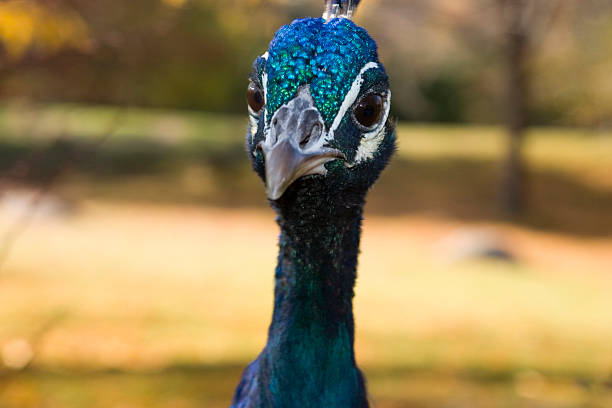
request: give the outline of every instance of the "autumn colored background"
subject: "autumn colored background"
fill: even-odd
[[[252,172],[242,145],[246,127],[245,90],[253,58],[262,53],[277,29],[295,18],[322,14],[319,0],[105,0],[8,0],[0,4],[0,408],[147,407],[227,407],[242,369],[263,346],[272,306],[272,280],[278,231],[259,179]],[[394,116],[398,119],[398,153],[370,194],[367,206],[356,296],[356,356],[367,377],[372,398],[378,407],[612,407],[612,26],[612,0],[363,0],[355,19],[378,41],[380,56],[391,78]]]

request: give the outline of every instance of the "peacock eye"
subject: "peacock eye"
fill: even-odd
[[[362,126],[366,128],[371,128],[380,121],[383,109],[383,98],[381,94],[371,93],[362,97],[354,108],[353,113],[354,119]]]
[[[255,112],[259,112],[263,108],[264,104],[264,97],[263,92],[259,86],[254,82],[250,82],[247,88],[247,102],[250,108]]]

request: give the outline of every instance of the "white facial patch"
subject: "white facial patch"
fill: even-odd
[[[258,128],[258,118],[256,114],[255,115],[251,113],[251,109],[249,107],[249,129],[251,137],[253,137],[257,134]]]

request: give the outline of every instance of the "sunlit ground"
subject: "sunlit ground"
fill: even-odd
[[[84,202],[73,216],[34,220],[10,253],[0,276],[0,344],[4,344],[4,357],[10,359],[11,343],[15,354],[24,353],[14,344],[22,338],[34,352],[30,370],[5,370],[0,385],[0,399],[6,407],[227,406],[241,369],[262,347],[271,310],[273,272],[277,231],[271,211],[234,211],[192,207],[124,205]],[[356,299],[357,358],[369,379],[371,394],[381,407],[410,406],[554,407],[611,406],[610,376],[612,365],[612,238],[578,238],[489,224],[510,241],[520,261],[513,265],[494,262],[450,262],[443,253],[441,239],[463,224],[437,218],[409,216],[386,218],[377,216],[366,219]]]
[[[155,407],[227,407],[243,367],[257,355],[264,343],[272,305],[272,282],[278,232],[272,211],[267,208],[261,183],[251,172],[242,146],[245,118],[130,109],[115,126],[112,108],[50,107],[37,111],[0,109],[0,165],[21,183],[3,183],[0,213],[0,408]],[[492,127],[399,126],[399,152],[370,195],[366,213],[356,298],[356,352],[376,407],[506,407],[551,408],[612,407],[612,139],[607,132],[538,128],[527,137],[525,155],[529,165],[529,211],[514,224],[502,222],[495,206],[504,134]],[[457,238],[484,234],[495,236],[517,259],[513,262],[456,259]],[[73,143],[79,153],[70,170],[57,179],[50,193],[32,207],[30,192],[42,184],[48,173],[73,156]],[[111,136],[93,153],[81,155],[79,143],[92,143],[111,129]],[[30,169],[11,164],[18,157],[29,157]]]

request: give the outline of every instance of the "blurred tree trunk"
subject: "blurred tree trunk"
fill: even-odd
[[[497,0],[500,13],[504,38],[503,50],[506,68],[505,72],[506,78],[505,82],[506,94],[504,109],[508,139],[506,155],[504,159],[500,187],[500,206],[506,216],[515,217],[523,214],[528,207],[528,177],[522,153],[524,134],[528,126],[530,91],[529,60],[535,48],[564,9],[571,14],[575,1],[569,0]]]
[[[501,210],[508,216],[512,217],[520,215],[525,210],[527,203],[525,166],[523,161],[522,150],[525,129],[528,125],[529,80],[527,70],[527,64],[529,48],[529,33],[525,18],[525,12],[528,0],[500,0],[505,39],[504,48],[504,54],[506,70],[505,90],[506,94],[504,112],[508,137],[506,156],[503,163],[502,172],[500,198]]]

